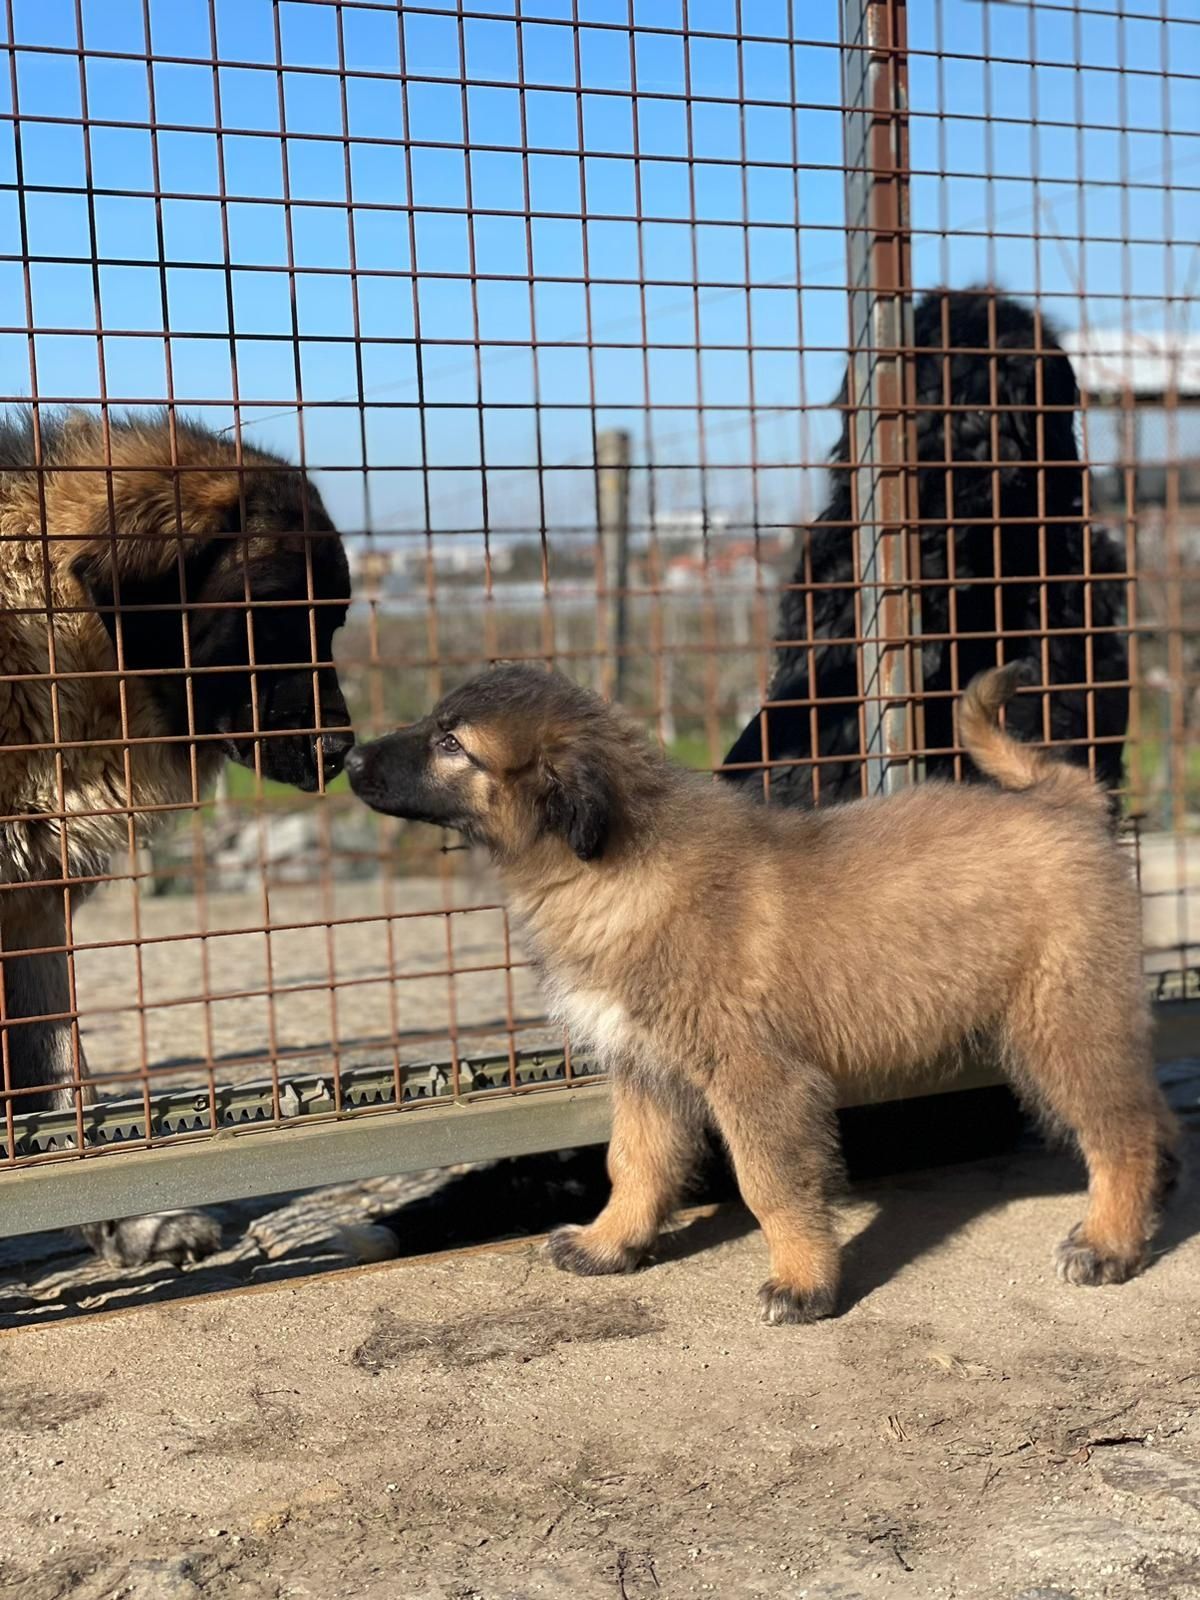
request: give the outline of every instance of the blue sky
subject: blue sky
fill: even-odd
[[[0,404],[28,397],[30,380],[20,215],[27,233],[39,392],[98,400],[97,293],[107,394],[136,405],[165,397],[167,340],[175,393],[220,427],[232,422],[233,360],[247,437],[312,462],[334,513],[346,529],[586,527],[592,520],[592,425],[632,427],[639,461],[654,459],[660,504],[715,507],[783,522],[807,509],[820,480],[797,465],[824,455],[846,333],[840,71],[836,0],[747,0],[739,48],[735,0],[690,0],[685,41],[681,0],[577,0],[577,29],[569,0],[453,5],[334,5],[313,0],[149,0],[151,72],[140,0],[83,0],[82,84],[74,0],[12,0],[25,194],[17,195],[12,116],[0,123]],[[918,285],[988,280],[1040,301],[1061,326],[1183,328],[1184,311],[1163,297],[1195,292],[1200,266],[1200,16],[1191,0],[1167,0],[1167,22],[1119,16],[1119,0],[1034,6],[979,0],[914,0],[910,8],[914,263]],[[12,112],[5,50],[0,114]]]

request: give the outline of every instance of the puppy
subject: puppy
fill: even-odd
[[[309,792],[335,776],[354,737],[332,660],[332,637],[345,618],[350,590],[347,556],[313,484],[292,466],[175,418],[109,419],[76,412],[57,417],[19,418],[0,425],[0,982],[3,1089],[16,1114],[93,1099],[77,1034],[65,901],[77,909],[119,856],[146,842],[157,828],[203,798],[226,757]],[[87,1231],[95,1247],[122,1264],[200,1256],[216,1246],[216,1227],[202,1215],[187,1213],[100,1225]]]
[[[1089,766],[1109,789],[1121,785],[1129,694],[1125,552],[1103,527],[1084,522],[1086,476],[1075,436],[1078,390],[1075,374],[1051,327],[1018,302],[983,289],[933,292],[917,303],[914,316],[920,629],[916,659],[927,776],[954,775],[953,704],[955,690],[997,660],[998,629],[1005,659],[1037,656],[1044,638],[1044,695],[1023,697],[1012,706],[1011,726],[1024,737],[1042,739],[1044,702],[1048,700],[1048,733],[1067,760]],[[831,461],[829,499],[818,520],[801,533],[799,560],[782,600],[775,672],[765,705],[729,749],[723,777],[779,804],[804,805],[859,798],[863,793],[858,636],[857,533],[847,386],[839,394],[843,430]]]
[[[807,1322],[836,1308],[839,1257],[829,1207],[839,1089],[949,1058],[976,1033],[995,1034],[1015,1083],[1050,1122],[1075,1135],[1090,1171],[1088,1214],[1057,1250],[1059,1276],[1075,1284],[1120,1283],[1143,1264],[1177,1134],[1153,1075],[1136,886],[1108,829],[1106,797],[1083,770],[1054,762],[999,730],[998,711],[1017,689],[1020,665],[988,672],[970,688],[959,713],[962,743],[995,786],[928,783],[893,796],[811,811],[759,806],[737,791],[668,764],[627,715],[559,676],[529,665],[496,667],[454,691],[421,723],[351,751],[346,764],[353,790],[374,809],[455,829],[490,849],[556,1015],[603,1059],[613,1080],[612,1199],[592,1225],[556,1231],[549,1248],[556,1265],[583,1274],[629,1271],[647,1251],[684,1189],[706,1124],[715,1124],[730,1150],[741,1192],[766,1234],[772,1264],[759,1298],[768,1323]]]

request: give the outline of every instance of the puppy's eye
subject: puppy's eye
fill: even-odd
[[[446,733],[436,741],[436,747],[442,751],[449,754],[459,753],[462,749],[460,742],[450,733]]]

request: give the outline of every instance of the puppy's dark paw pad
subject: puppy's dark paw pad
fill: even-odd
[[[214,1219],[201,1212],[180,1211],[125,1219],[83,1230],[90,1244],[105,1259],[118,1266],[134,1268],[158,1261],[179,1267],[202,1261],[221,1247],[221,1228]]]
[[[809,1290],[797,1290],[769,1279],[759,1290],[759,1302],[763,1321],[773,1325],[810,1323],[833,1315],[836,1307],[836,1289],[824,1286]]]
[[[620,1274],[632,1271],[638,1265],[638,1255],[631,1250],[599,1251],[589,1247],[586,1241],[586,1230],[577,1225],[560,1227],[549,1236],[546,1249],[552,1263],[561,1270],[585,1276]]]
[[[1077,1228],[1056,1248],[1055,1259],[1057,1275],[1063,1282],[1077,1286],[1102,1286],[1123,1283],[1136,1273],[1140,1264],[1138,1260],[1104,1254],[1080,1240]]]

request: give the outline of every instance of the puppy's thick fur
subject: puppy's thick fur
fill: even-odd
[[[330,652],[350,595],[345,552],[313,484],[278,458],[235,446],[201,427],[163,417],[102,421],[85,412],[52,418],[18,418],[0,425],[0,973],[3,985],[3,1087],[17,1113],[49,1105],[71,1107],[84,1084],[67,955],[67,906],[78,907],[117,856],[145,842],[157,826],[202,797],[226,756],[307,790],[336,775],[353,736]],[[90,1236],[105,1253],[124,1261],[200,1254],[216,1240],[206,1218],[181,1216],[104,1226]]]
[[[1177,1136],[1153,1074],[1135,884],[1108,829],[1106,797],[1084,771],[1057,763],[999,730],[996,712],[1015,691],[1020,667],[997,669],[976,683],[962,705],[960,736],[985,773],[1003,786],[927,784],[890,797],[809,811],[755,805],[739,792],[668,764],[627,716],[561,677],[530,666],[498,667],[448,695],[426,721],[350,752],[351,787],[373,808],[454,828],[491,849],[557,1015],[607,1062],[613,1081],[612,1199],[592,1226],[556,1232],[550,1250],[557,1265],[583,1274],[627,1271],[650,1247],[688,1180],[705,1123],[715,1124],[730,1149],[742,1194],[766,1233],[772,1266],[760,1300],[768,1322],[810,1321],[835,1309],[839,1260],[828,1204],[839,1088],[953,1058],[970,1037],[996,1035],[1014,1081],[1047,1120],[1076,1137],[1091,1179],[1088,1214],[1057,1251],[1060,1276],[1075,1284],[1118,1283],[1143,1264]]]
[[[1064,760],[1089,765],[1109,789],[1120,785],[1128,708],[1125,562],[1121,547],[1101,526],[1083,522],[1086,478],[1075,435],[1078,388],[1072,366],[1049,325],[1012,299],[980,289],[933,292],[917,304],[914,320],[921,642],[916,652],[928,776],[953,775],[953,691],[997,661],[997,631],[1003,629],[1002,659],[1041,658],[1050,719],[1045,730],[1043,696],[1024,696],[1012,706],[1011,725],[1022,737],[1060,741]],[[861,631],[856,607],[855,520],[849,410],[842,409],[842,433],[831,460],[829,500],[817,521],[801,533],[799,560],[781,606],[776,665],[766,707],[749,723],[726,757],[726,778],[762,796],[766,777],[772,802],[806,806],[862,796],[859,654],[850,640]],[[837,403],[847,408],[846,384]]]

